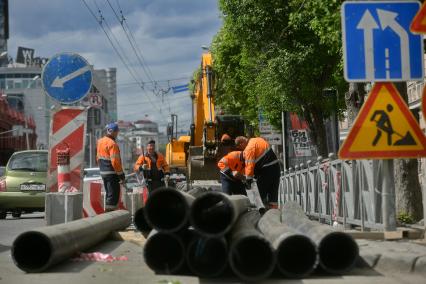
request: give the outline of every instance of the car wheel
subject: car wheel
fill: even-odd
[[[16,218],[20,218],[22,212],[20,211],[13,211],[12,213],[12,217]]]
[[[0,219],[6,219],[7,213],[6,211],[0,211]]]

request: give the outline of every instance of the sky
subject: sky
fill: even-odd
[[[217,0],[109,0],[119,18],[121,10],[127,24],[131,32],[128,37],[134,37],[136,41],[135,50],[141,50],[145,71],[142,67],[120,23],[106,0],[84,0],[99,19],[99,9],[104,19],[103,25],[121,55],[135,76],[130,75],[126,67],[115,52],[101,28],[84,4],[82,0],[9,0],[10,36],[7,49],[12,57],[16,57],[17,47],[21,46],[35,49],[35,57],[50,57],[61,52],[76,52],[83,56],[97,69],[117,67],[117,89],[118,119],[133,121],[146,117],[159,123],[161,131],[170,119],[170,113],[178,114],[179,129],[189,130],[191,111],[191,104],[188,92],[174,94],[170,91],[165,93],[170,87],[188,83],[193,72],[200,64],[203,45],[209,46],[221,25],[220,13],[217,6]],[[157,82],[157,88],[151,83],[144,84],[143,90],[137,82],[148,82],[153,81]],[[167,94],[161,96],[162,92]]]

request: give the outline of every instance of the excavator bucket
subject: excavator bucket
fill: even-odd
[[[219,170],[217,166],[217,162],[215,158],[209,159],[204,157],[203,152],[203,146],[192,146],[189,151],[188,166],[188,177],[190,181],[197,180],[219,180]]]

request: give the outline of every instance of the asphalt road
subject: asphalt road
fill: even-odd
[[[155,275],[147,266],[143,259],[143,247],[132,242],[124,241],[108,240],[88,251],[93,252],[109,253],[115,256],[128,256],[128,261],[122,261],[109,263],[95,262],[79,262],[68,260],[54,267],[43,273],[28,274],[21,271],[13,264],[10,253],[10,248],[16,236],[24,231],[44,225],[44,214],[24,214],[20,220],[9,217],[5,220],[0,220],[0,284],[36,284],[40,283],[49,284],[101,283],[106,284],[124,283],[128,284],[133,283],[168,283],[193,284],[244,283],[235,278],[219,279],[201,279],[191,276],[181,276]],[[392,266],[382,270],[378,270],[364,267],[358,267],[346,275],[342,276],[315,274],[306,279],[298,280],[269,279],[261,282],[273,284],[298,283],[389,283],[425,283],[426,275],[399,271]],[[381,250],[390,251],[392,247],[398,248],[397,259],[401,258],[406,250],[406,245],[388,242],[384,248],[381,244]],[[376,243],[360,242],[360,248],[374,253],[380,248]],[[399,263],[394,263],[399,267]]]
[[[44,217],[44,213],[34,213],[30,214],[24,214],[19,218],[13,218],[9,213],[5,220],[0,220],[0,252],[4,250],[5,247],[10,248],[15,238],[21,233],[30,229],[43,226],[45,225]]]

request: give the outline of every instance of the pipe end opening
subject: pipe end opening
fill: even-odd
[[[143,208],[141,208],[135,212],[134,221],[136,227],[139,231],[144,232],[149,232],[152,228],[147,221],[146,216],[145,209]]]
[[[175,272],[181,268],[184,262],[184,246],[181,240],[176,236],[171,234],[165,233],[157,233],[150,237],[145,245],[144,250],[144,257],[147,264],[151,269],[158,273],[171,274]]]
[[[318,263],[318,257],[316,245],[312,242],[309,238],[302,235],[295,235],[289,237],[282,242],[279,246],[277,250],[277,267],[285,276],[289,277],[300,278],[309,274],[314,271]]]
[[[177,190],[171,189],[157,189],[150,196],[145,207],[145,215],[148,222],[155,229],[162,231],[175,231],[181,228],[187,221],[189,207],[185,199]]]
[[[275,254],[269,242],[256,236],[249,236],[238,241],[231,250],[230,257],[230,264],[234,271],[240,278],[253,281],[260,280],[269,276],[272,272],[275,266]]]
[[[26,272],[38,272],[42,271],[46,268],[51,258],[53,252],[51,247],[50,240],[43,234],[39,232],[33,231],[29,231],[31,232],[26,232],[18,236],[15,240],[12,247],[12,257],[15,264],[22,270]]]
[[[345,233],[341,232],[334,232],[329,234],[323,238],[319,245],[319,250],[320,262],[324,269],[329,272],[334,273],[342,273],[347,271],[351,269],[355,264],[358,258],[359,252],[359,248],[357,244],[351,236]]]
[[[227,264],[227,260],[228,254],[226,243],[223,239],[211,238],[198,238],[190,243],[188,247],[187,255],[188,265],[193,272],[199,276],[208,277],[214,277],[220,275],[225,269]]]
[[[235,213],[231,204],[227,198],[223,194],[215,192],[209,192],[197,198],[192,205],[191,212],[191,222],[196,229],[208,235],[219,235],[224,234],[230,229],[235,218]]]

